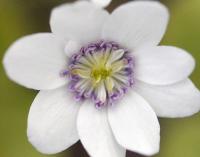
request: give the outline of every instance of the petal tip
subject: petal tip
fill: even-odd
[[[108,4],[110,4],[112,0],[91,0],[91,2],[92,2],[96,5],[100,7],[104,8],[108,6],[110,5]]]

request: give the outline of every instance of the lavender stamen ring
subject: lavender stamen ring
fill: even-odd
[[[113,104],[113,102],[121,98],[127,92],[128,88],[132,86],[134,81],[133,72],[134,63],[133,59],[130,55],[129,51],[124,48],[120,47],[117,43],[113,42],[101,41],[100,42],[92,43],[86,46],[81,48],[79,52],[75,53],[70,59],[67,71],[68,76],[70,80],[69,85],[70,89],[75,95],[76,100],[92,99],[96,107],[100,107]]]

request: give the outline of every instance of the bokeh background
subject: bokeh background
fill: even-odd
[[[0,157],[46,157],[48,156],[39,153],[28,143],[26,135],[26,122],[29,109],[32,101],[37,93],[37,91],[30,90],[22,87],[12,82],[6,77],[2,64],[0,64]],[[0,58],[1,62],[5,51],[11,43],[21,36],[38,32],[48,32],[50,29],[48,23],[50,10],[54,7],[65,2],[70,2],[66,0],[0,0]],[[191,78],[200,90],[200,0],[160,0],[168,6],[171,14],[171,18],[168,30],[161,44],[178,46],[188,50],[195,58],[197,63],[196,68]],[[191,117],[182,119],[160,119],[161,127],[161,149],[159,154],[154,157],[200,157],[200,113]],[[52,155],[52,157],[87,157],[87,155],[80,143],[79,143],[62,153],[56,155]],[[111,11],[117,6],[129,0],[115,0],[108,9]],[[139,157],[139,155],[130,152],[126,155],[129,157]]]

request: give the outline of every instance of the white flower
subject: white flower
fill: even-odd
[[[43,33],[31,35],[23,38],[14,43],[8,50],[4,59],[4,66],[9,77],[16,82],[28,88],[40,90],[31,107],[28,119],[28,129],[27,131],[29,140],[38,151],[49,154],[57,153],[66,149],[75,143],[80,140],[87,151],[92,157],[125,157],[126,149],[146,155],[153,155],[159,151],[160,132],[160,128],[157,116],[164,117],[183,117],[191,115],[199,111],[200,107],[200,92],[193,84],[188,77],[193,71],[195,64],[194,60],[191,55],[181,49],[171,46],[157,46],[161,40],[165,32],[168,21],[168,11],[163,5],[158,2],[140,1],[132,2],[122,5],[111,14],[90,2],[84,1],[80,1],[75,3],[66,4],[56,8],[52,11],[50,22],[52,33]]]

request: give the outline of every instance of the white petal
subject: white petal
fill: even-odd
[[[159,151],[160,133],[160,129],[158,120],[155,113],[154,112],[147,102],[140,96],[136,93],[130,90],[129,95],[120,101],[120,103],[110,108],[109,109],[108,116],[111,128],[112,128],[113,132],[114,135],[118,143],[129,150],[145,155],[152,155],[158,152]]]
[[[172,84],[186,79],[192,72],[194,68],[195,64],[195,62],[193,58],[190,54],[183,50],[175,47],[165,46],[157,46],[159,47],[144,48],[137,51],[135,55],[135,76],[137,79],[151,84],[162,85]]]
[[[78,116],[77,124],[79,136],[82,143],[85,148],[92,157],[125,157],[125,149],[124,149],[117,144],[112,134],[107,118],[107,111],[104,109],[100,109],[98,110],[93,103],[87,102],[81,106]]]
[[[48,154],[52,154],[57,153],[64,150],[72,145],[78,141],[79,139],[76,127],[76,123],[77,115],[79,110],[80,104],[76,104],[70,96],[71,96],[65,87],[54,90],[48,91],[43,91],[39,92],[32,105],[30,109],[28,120],[28,128],[27,132],[29,140],[37,150],[43,153]]]
[[[80,42],[82,44],[86,44],[86,43],[95,41],[100,39],[101,34],[102,26],[103,25],[105,20],[108,16],[109,15],[107,11],[103,10],[100,8],[89,2],[85,1],[77,1],[79,2],[62,5],[56,8],[52,11],[50,22],[51,28],[53,32],[54,33],[59,36],[67,40],[72,40]]]
[[[172,117],[170,118],[178,117],[182,117],[189,116],[193,114],[198,112],[200,109],[200,92],[189,79],[183,81],[176,84],[165,86],[158,86],[142,83],[144,82],[139,82],[135,83],[135,90],[147,100],[150,104],[158,116],[163,117]]]
[[[165,32],[168,22],[168,11],[165,6],[158,2],[140,1],[136,1],[134,2],[130,2],[123,5],[116,9],[111,15],[106,22],[104,26],[103,33],[103,39],[106,39],[117,42],[130,49],[131,50],[135,50],[136,47],[139,47],[143,45],[156,45],[159,43],[163,36]]]
[[[65,49],[64,49],[67,56],[69,56],[69,57],[78,52],[79,52],[80,48],[81,50],[81,45],[78,43],[74,41],[70,40],[70,42],[69,40],[65,46]]]
[[[110,4],[112,0],[91,0],[93,3],[100,7],[106,7]]]
[[[4,65],[7,73],[10,78],[16,82],[20,84],[29,88],[38,89],[49,89],[56,88],[66,83],[66,79],[60,76],[60,72],[64,69],[67,61],[61,44],[57,43],[53,35],[49,33],[44,33],[42,34],[37,34],[25,37],[15,42],[8,50],[4,58]]]

